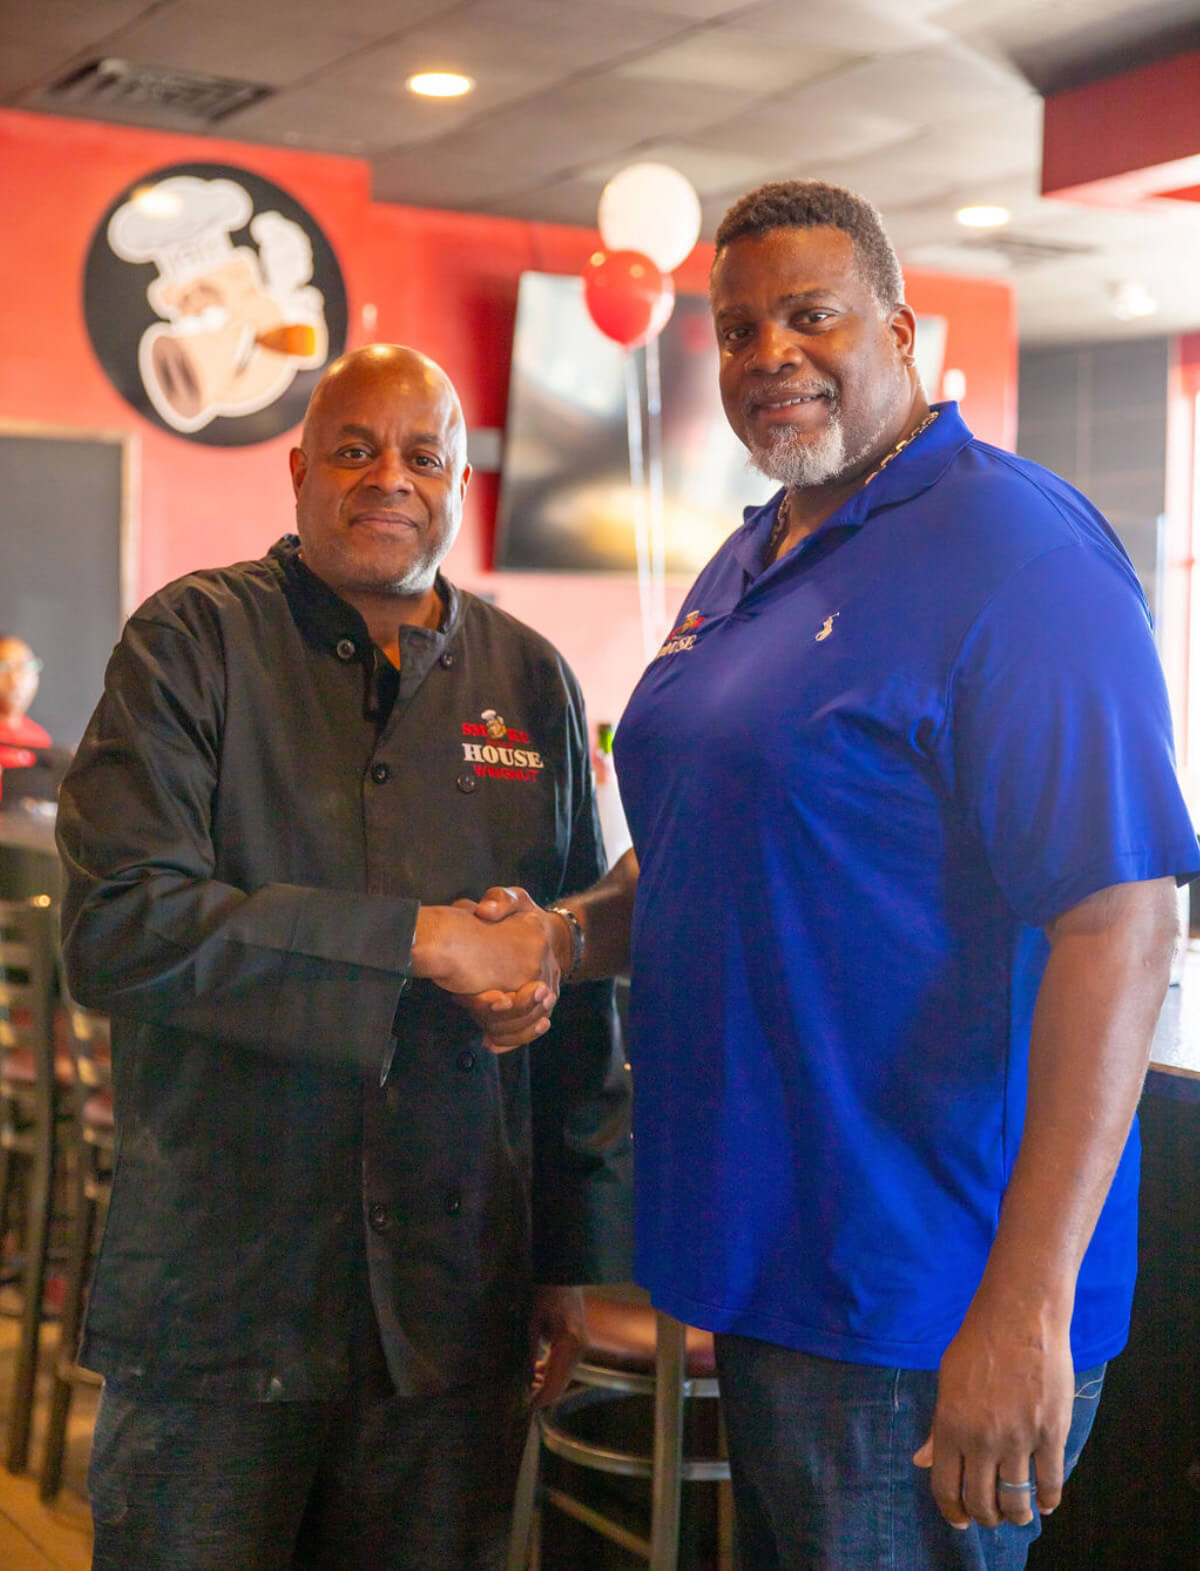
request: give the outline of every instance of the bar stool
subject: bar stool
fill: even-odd
[[[79,1386],[100,1387],[102,1377],[78,1364],[76,1358],[96,1240],[111,1197],[115,1136],[111,1078],[111,1041],[108,1017],[79,1007],[70,997],[60,968],[60,996],[67,1016],[74,1069],[74,1191],[65,1291],[39,1491],[42,1501],[51,1502],[60,1490],[69,1414],[73,1392]]]
[[[6,1463],[11,1472],[21,1472],[27,1464],[49,1248],[58,1147],[58,1126],[68,1110],[70,1075],[56,1061],[54,1038],[54,932],[57,918],[48,895],[20,902],[0,901],[0,1241],[9,1235],[13,1199],[20,1190],[23,1202],[19,1268],[10,1260],[10,1275],[19,1276],[21,1295],[20,1327],[8,1417]]]
[[[719,1398],[712,1336],[653,1309],[639,1289],[614,1294],[613,1289],[589,1290],[586,1296],[588,1347],[566,1393],[553,1406],[538,1413],[531,1427],[519,1481],[506,1571],[540,1571],[540,1510],[548,1503],[647,1561],[651,1571],[677,1571],[683,1483],[694,1481],[726,1482],[730,1468],[724,1456],[683,1456],[684,1408],[687,1401]],[[583,1468],[617,1476],[648,1478],[651,1482],[650,1536],[643,1538],[594,1507],[540,1480],[542,1448]],[[577,1417],[596,1406],[633,1395],[653,1403],[653,1446],[649,1454],[611,1448],[582,1437],[575,1425]],[[727,1557],[731,1538],[731,1513],[727,1489],[718,1507],[718,1536]]]

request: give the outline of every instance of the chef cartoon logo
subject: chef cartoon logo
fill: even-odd
[[[147,176],[121,195],[101,220],[92,241],[85,272],[84,309],[91,340],[107,374],[127,401],[153,422],[181,436],[208,444],[238,446],[268,440],[299,423],[320,369],[344,349],[346,334],[346,293],[335,256],[312,217],[286,192],[250,172],[218,165],[178,165]]]
[[[530,745],[529,735],[524,731],[509,727],[504,718],[493,708],[487,708],[480,712],[479,722],[463,722],[461,728],[464,739],[462,745],[464,761],[472,765],[477,776],[490,778],[529,781],[536,780],[544,766],[542,755]]]

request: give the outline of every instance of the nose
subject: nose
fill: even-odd
[[[368,482],[383,494],[408,493],[413,489],[411,475],[398,450],[386,446],[378,454],[369,472]]]
[[[804,357],[798,339],[786,324],[769,321],[760,326],[752,345],[748,363],[751,368],[768,373],[774,373],[798,364]]]

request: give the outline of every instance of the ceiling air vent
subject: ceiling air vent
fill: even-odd
[[[211,124],[268,96],[273,89],[256,83],[137,64],[114,58],[103,58],[75,68],[39,95],[48,107],[102,115],[106,112],[198,124]]]
[[[1009,232],[998,232],[993,230],[958,242],[963,248],[997,254],[1005,258],[1014,269],[1031,267],[1040,264],[1095,253],[1098,248],[1091,244],[1025,237]]]

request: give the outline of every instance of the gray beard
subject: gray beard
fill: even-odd
[[[837,478],[848,466],[844,431],[839,412],[834,409],[824,432],[815,441],[785,427],[777,429],[767,441],[749,448],[750,463],[765,476],[790,488],[805,488],[820,485]]]

